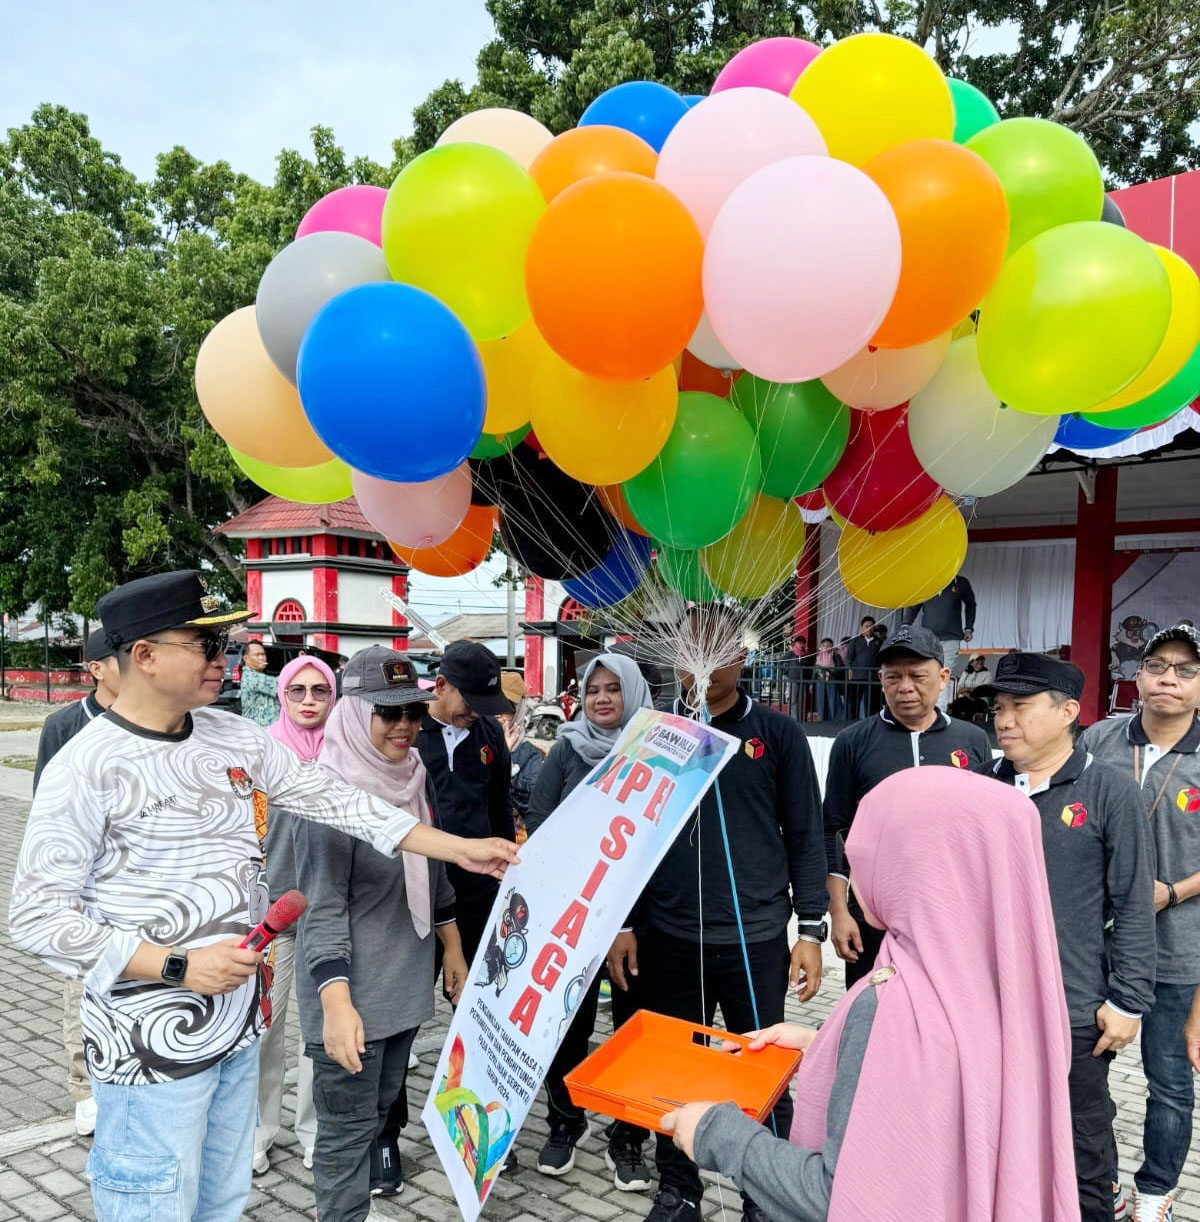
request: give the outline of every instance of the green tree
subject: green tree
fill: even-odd
[[[608,87],[633,79],[657,79],[685,93],[705,93],[723,64],[740,48],[764,36],[793,35],[826,42],[857,32],[877,30],[902,35],[925,45],[947,73],[969,80],[992,98],[1004,115],[1034,115],[1055,119],[1079,131],[1093,145],[1113,184],[1139,181],[1195,166],[1197,153],[1190,129],[1200,113],[1200,31],[1196,5],[1157,0],[1019,0],[903,0],[889,5],[872,0],[819,0],[808,4],[771,0],[487,0],[498,36],[479,53],[475,84],[446,81],[415,111],[413,144],[418,152],[432,145],[446,125],[469,110],[504,104],[528,111],[557,132],[574,125],[589,102]]]

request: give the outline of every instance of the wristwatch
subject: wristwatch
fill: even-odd
[[[188,950],[184,949],[170,948],[161,970],[161,977],[165,982],[173,984],[181,984],[186,974]]]
[[[799,939],[819,943],[825,942],[829,933],[829,926],[827,921],[823,920],[819,923],[811,922],[804,922],[799,925],[798,934]]]

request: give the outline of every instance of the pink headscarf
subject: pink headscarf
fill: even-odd
[[[878,1004],[833,1181],[829,1222],[908,1222],[915,1209],[926,1222],[1022,1222],[1031,1217],[1073,1222],[1079,1218],[1068,1092],[1070,1036],[1037,811],[1029,799],[997,781],[945,767],[906,770],[882,782],[860,804],[845,849],[860,899],[887,929],[876,966],[892,965],[897,973],[878,988]],[[870,982],[863,979],[845,995],[815,1038],[797,1075],[792,1143],[820,1151],[825,1142],[826,1113],[842,1030],[851,1004]]]
[[[267,733],[280,742],[302,760],[308,761],[316,759],[321,749],[328,717],[336,700],[336,678],[333,672],[322,660],[313,656],[301,655],[286,664],[278,677],[277,688],[280,711],[279,718],[267,728]],[[287,688],[298,673],[309,665],[319,671],[331,689],[326,718],[321,725],[314,728],[303,727],[294,722],[288,713],[289,706],[285,693]]]

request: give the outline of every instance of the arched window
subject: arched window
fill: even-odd
[[[566,622],[576,621],[584,618],[586,611],[583,605],[571,598],[567,598],[563,603],[559,613],[559,621]]]
[[[281,601],[277,606],[271,619],[275,622],[300,623],[305,621],[306,617],[303,607],[297,600],[288,598]]]

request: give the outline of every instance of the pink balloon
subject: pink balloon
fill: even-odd
[[[742,368],[772,382],[798,382],[820,377],[846,362],[871,339],[890,306],[898,284],[901,255],[900,230],[892,207],[878,186],[859,169],[835,158],[806,156],[778,161],[756,172],[730,194],[708,233],[703,266],[703,292],[708,318],[719,341]]]
[[[755,42],[734,55],[721,71],[710,91],[711,95],[734,88],[747,87],[763,88],[786,96],[805,69],[820,52],[821,48],[810,41],[789,37],[774,37]]]
[[[402,483],[383,480],[357,471],[352,471],[352,486],[355,498],[363,514],[374,528],[391,541],[408,548],[428,548],[444,542],[461,524],[470,506],[471,478],[469,466],[464,463],[448,474],[429,481],[413,483]]]
[[[381,247],[381,216],[387,193],[386,188],[370,185],[360,184],[338,188],[320,199],[306,212],[297,229],[296,237],[300,238],[312,233],[326,231],[338,231],[362,236]]]
[[[677,122],[661,148],[654,177],[687,207],[703,236],[707,235],[719,209],[734,189],[759,169],[788,157],[826,155],[825,140],[810,115],[789,98],[762,88],[737,88],[701,100]]]

